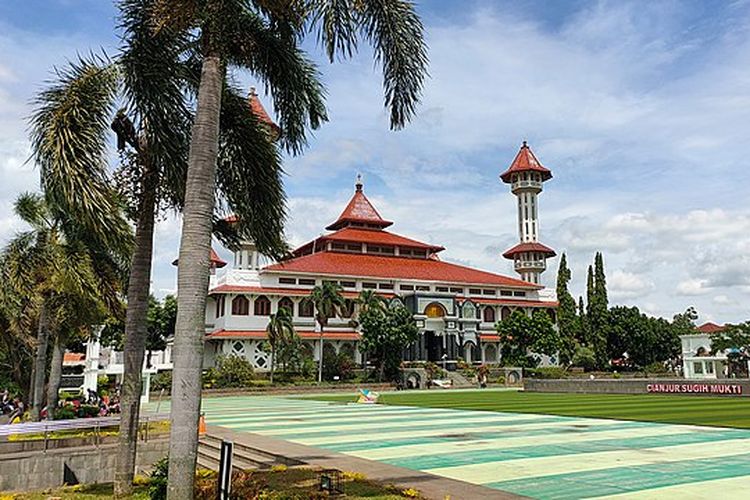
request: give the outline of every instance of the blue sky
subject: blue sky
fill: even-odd
[[[420,3],[430,48],[430,75],[418,116],[403,132],[389,132],[383,106],[379,71],[366,47],[353,59],[330,66],[313,44],[308,49],[320,64],[328,90],[331,122],[315,133],[306,154],[286,161],[290,216],[287,233],[292,244],[301,243],[319,234],[349,200],[357,171],[364,174],[366,192],[385,218],[395,221],[394,232],[446,246],[445,259],[512,275],[511,266],[499,255],[516,241],[514,198],[496,176],[510,164],[522,140],[528,140],[538,159],[555,173],[540,199],[541,240],[569,257],[573,270],[573,293],[583,293],[585,270],[596,251],[604,252],[611,302],[638,306],[647,312],[668,317],[694,304],[704,320],[736,322],[749,319],[750,281],[750,176],[747,159],[750,148],[750,6],[747,1],[569,2],[516,1],[496,2],[439,0]],[[11,215],[11,203],[19,191],[38,189],[38,173],[24,160],[29,156],[24,117],[30,112],[28,101],[56,65],[91,49],[115,50],[116,8],[103,0],[57,0],[26,2],[10,0],[0,4],[0,241],[6,241],[21,226]],[[169,264],[178,251],[179,219],[167,215],[158,226],[153,288],[159,296],[175,289],[175,271]],[[544,276],[546,284],[554,284],[556,259]],[[239,72],[235,77],[246,87],[256,84]]]

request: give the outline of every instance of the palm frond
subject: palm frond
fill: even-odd
[[[356,10],[351,0],[312,0],[310,22],[311,27],[318,27],[317,32],[318,40],[324,47],[329,60],[333,62],[338,54],[349,58],[356,51],[358,38],[359,24]]]
[[[124,91],[128,106],[134,120],[142,161],[150,161],[161,178],[161,195],[165,196],[169,205],[181,208],[184,192],[192,116],[186,101],[185,88],[185,67],[182,57],[190,43],[188,35],[168,24],[157,31],[153,14],[159,0],[122,0],[120,4],[120,28],[122,32],[122,47],[119,62],[123,75]]]
[[[92,56],[88,58],[81,57],[64,68],[57,70],[56,77],[34,100],[34,111],[30,119],[32,156],[40,167],[41,183],[48,209],[56,213],[64,213],[76,218],[83,226],[113,247],[124,249],[129,245],[130,230],[121,213],[117,198],[107,182],[107,133],[114,102],[119,85],[119,74],[116,66],[101,57]]]
[[[22,193],[17,198],[14,204],[14,212],[25,222],[34,228],[39,229],[49,226],[49,215],[42,196],[36,193]]]
[[[247,102],[238,89],[226,86],[222,99],[221,122],[217,172],[217,198],[225,209],[237,215],[238,219],[235,228],[239,237],[253,239],[260,252],[278,259],[287,254],[288,248],[284,240],[283,228],[286,217],[286,209],[282,178],[283,172],[279,152],[272,142],[267,130],[250,111]]]
[[[390,121],[392,129],[400,129],[410,120],[420,99],[423,85],[427,73],[428,59],[423,26],[415,11],[413,3],[407,0],[361,0],[356,3],[359,7],[360,21],[366,37],[374,47],[376,60],[382,63],[384,80],[385,106],[390,108]]]

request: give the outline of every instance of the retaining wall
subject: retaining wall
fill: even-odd
[[[109,444],[96,447],[84,447],[47,450],[47,452],[38,451],[4,454],[0,455],[0,491],[31,491],[57,487],[63,485],[65,465],[74,474],[78,482],[82,484],[113,482],[114,477],[117,446]],[[154,463],[167,455],[169,439],[156,439],[145,442],[139,442],[136,463],[136,473],[143,473],[149,470]]]
[[[530,392],[579,393],[641,394],[670,394],[703,396],[750,397],[750,380],[742,379],[698,380],[675,379],[534,379],[526,378],[524,382],[524,390]]]

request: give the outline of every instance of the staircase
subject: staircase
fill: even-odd
[[[448,377],[452,382],[452,388],[463,388],[476,387],[476,384],[468,379],[461,373],[457,371],[447,371]]]
[[[257,469],[267,469],[275,465],[299,465],[302,463],[295,460],[288,459],[280,455],[254,448],[242,443],[234,442],[233,449],[233,458],[232,462],[233,468],[240,470]],[[203,468],[211,470],[218,470],[220,461],[220,453],[222,440],[218,437],[207,434],[200,438],[197,457],[197,463],[199,468]]]

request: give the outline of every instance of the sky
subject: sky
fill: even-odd
[[[328,91],[329,122],[315,132],[304,155],[285,158],[285,184],[289,202],[288,240],[295,246],[320,235],[352,196],[356,173],[363,174],[366,194],[396,233],[445,246],[442,259],[513,276],[511,264],[500,255],[517,241],[515,198],[497,176],[509,166],[524,139],[553,175],[539,198],[540,240],[567,256],[573,275],[571,290],[575,296],[585,293],[586,269],[597,251],[603,252],[611,304],[634,305],[646,313],[669,318],[693,305],[703,321],[734,322],[750,320],[750,171],[748,164],[750,144],[750,1],[475,1],[423,0],[417,7],[425,25],[431,71],[416,118],[403,131],[390,132],[383,104],[381,72],[366,45],[351,59],[329,64],[315,43],[305,43],[312,58],[318,62]],[[117,52],[116,7],[106,0],[5,0],[0,6],[0,244],[24,228],[11,212],[18,192],[39,190],[38,170],[28,160],[27,117],[31,111],[30,100],[52,74],[53,67],[88,51]],[[175,291],[177,271],[170,264],[178,252],[180,217],[167,213],[157,225],[152,291],[159,297]],[[233,75],[244,87],[257,86],[268,112],[274,113],[262,85],[240,72]],[[550,260],[542,282],[554,288],[558,259]],[[232,255],[216,243],[216,248],[227,261]]]

